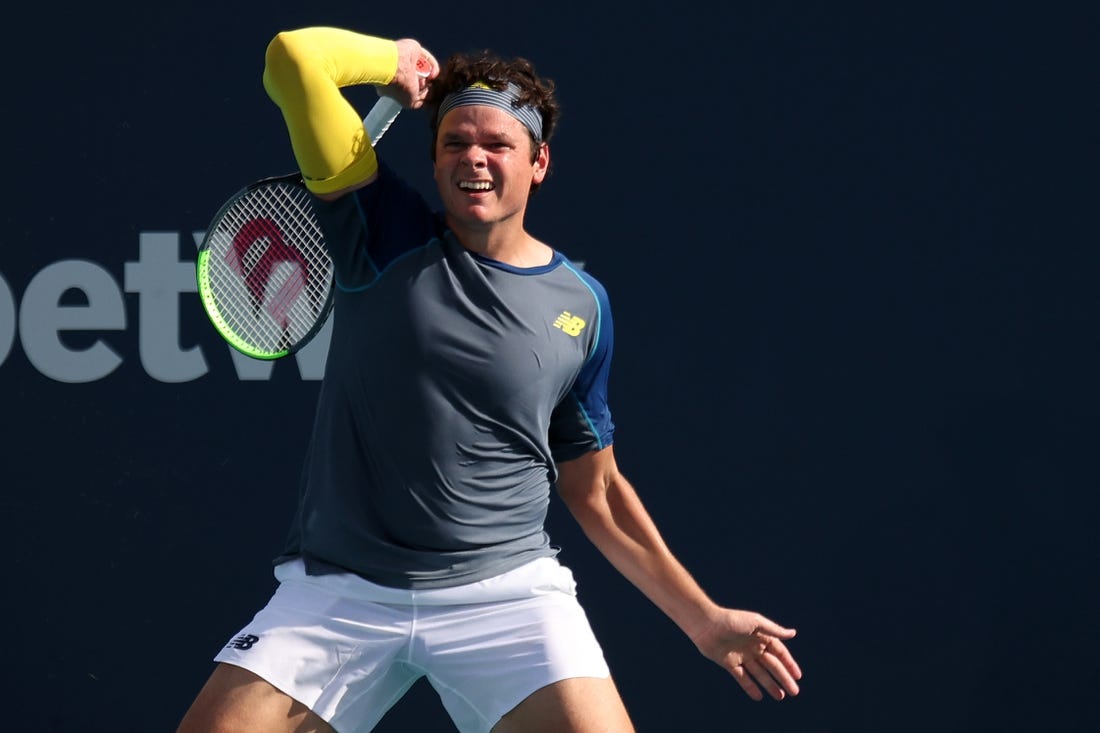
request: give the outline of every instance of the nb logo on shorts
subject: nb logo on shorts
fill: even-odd
[[[556,319],[553,324],[554,327],[561,330],[567,334],[575,337],[579,335],[586,325],[586,321],[580,317],[574,316],[569,311],[563,311]]]
[[[239,650],[248,650],[252,648],[254,644],[259,641],[259,637],[249,634],[243,634],[233,638],[225,648],[233,648]]]

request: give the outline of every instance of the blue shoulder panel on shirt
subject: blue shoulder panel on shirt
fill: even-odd
[[[588,423],[599,450],[613,443],[614,427],[608,401],[608,386],[613,349],[613,323],[608,295],[603,285],[591,274],[578,268],[566,258],[563,264],[581,280],[593,295],[597,303],[598,314],[597,325],[597,334],[590,352],[575,382],[568,399],[575,399],[584,420]]]

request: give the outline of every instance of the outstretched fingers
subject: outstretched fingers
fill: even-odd
[[[731,654],[727,661],[727,668],[745,692],[755,701],[762,700],[765,692],[775,700],[783,700],[788,695],[798,695],[800,690],[797,680],[802,676],[801,670],[785,645],[777,638],[759,634],[759,644],[754,652],[740,657]]]
[[[790,684],[784,682],[784,686],[793,694],[797,694],[797,685],[795,681],[801,679],[802,672],[796,660],[783,642],[778,639],[772,639],[768,644],[765,651],[769,653],[769,660],[779,664],[780,668],[774,674],[782,681],[789,679]],[[790,690],[793,684],[794,690]]]
[[[763,700],[763,693],[743,665],[738,664],[729,671],[747,695],[753,700],[758,701]]]
[[[754,700],[762,700],[766,694],[779,701],[799,694],[802,671],[784,642],[796,636],[796,629],[783,627],[758,613],[734,609],[722,609],[722,613],[715,616],[710,624],[696,629],[693,639],[704,656],[716,662],[732,675],[747,695]]]
[[[773,640],[762,655],[755,661],[755,665],[761,669],[761,674],[766,675],[768,682],[763,684],[770,695],[777,700],[783,699],[785,694],[796,695],[800,692],[797,679],[801,677],[801,671],[782,643],[777,640]],[[759,681],[760,676],[753,672]]]

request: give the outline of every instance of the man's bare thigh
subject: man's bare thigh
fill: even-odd
[[[307,708],[250,671],[230,664],[221,663],[216,668],[198,695],[178,728],[177,733],[302,733],[334,733],[332,728]]]
[[[534,692],[501,719],[493,729],[493,733],[633,733],[634,729],[620,696],[611,678],[571,678],[544,687]]]

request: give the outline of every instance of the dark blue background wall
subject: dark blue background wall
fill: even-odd
[[[640,731],[1085,731],[1097,728],[1097,383],[1095,18],[1046,7],[1041,12],[783,2],[721,8],[714,3],[413,4],[200,2],[167,9],[158,4],[26,6],[27,20],[8,26],[1,46],[5,185],[0,254],[0,376],[4,429],[0,476],[6,532],[7,728],[53,731],[171,731],[211,669],[210,656],[265,601],[273,586],[268,567],[291,517],[297,469],[319,384],[285,361],[263,378],[245,378],[205,320],[191,284],[194,242],[222,201],[246,181],[294,168],[281,120],[259,85],[264,46],[277,30],[307,24],[341,25],[391,37],[416,36],[439,55],[481,47],[527,56],[558,83],[565,112],[553,149],[555,172],[530,209],[529,226],[604,280],[615,308],[618,340],[612,390],[620,458],[676,552],[720,602],[758,610],[801,631],[791,646],[805,668],[804,693],[793,702],[755,704],[603,562],[555,503],[550,530],[569,564]],[[407,113],[382,144],[383,154],[431,192],[425,119]],[[431,691],[418,686],[379,730],[446,730]],[[106,372],[78,383],[58,378],[99,358]]]

